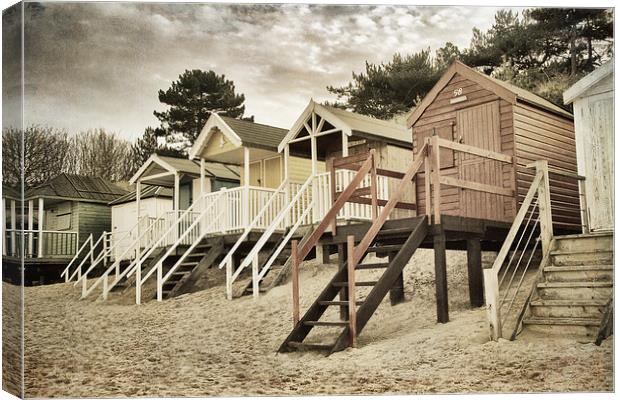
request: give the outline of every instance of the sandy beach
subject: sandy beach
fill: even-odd
[[[140,306],[131,304],[131,295],[108,302],[97,300],[80,301],[78,288],[69,283],[25,288],[25,396],[30,397],[299,395],[326,394],[392,394],[573,391],[613,391],[613,336],[599,346],[564,338],[538,337],[524,333],[515,341],[488,342],[485,308],[471,309],[468,299],[466,261],[464,252],[448,251],[450,314],[450,323],[436,324],[432,251],[419,250],[405,270],[406,302],[393,307],[385,300],[359,337],[359,346],[327,357],[318,353],[277,354],[276,350],[291,329],[290,283],[276,288],[257,300],[247,297],[227,302],[222,285],[162,302],[150,301]],[[334,273],[335,266],[306,262],[301,275],[302,313]],[[16,294],[19,288],[4,283],[5,295]],[[329,332],[324,329],[312,338],[317,341]],[[484,263],[491,263],[494,255],[484,253]]]

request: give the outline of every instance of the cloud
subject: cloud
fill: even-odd
[[[292,124],[311,97],[321,100],[331,98],[325,86],[338,86],[350,81],[352,71],[360,72],[366,60],[376,63],[389,60],[395,52],[407,53],[430,47],[434,49],[449,41],[459,46],[467,46],[473,26],[488,29],[496,9],[480,7],[332,6],[308,5],[259,5],[132,3],[45,3],[27,12],[25,29],[26,37],[26,122],[46,124],[74,131],[101,126],[119,132],[126,137],[135,138],[148,126],[158,124],[151,112],[162,108],[157,99],[157,90],[166,88],[186,69],[212,69],[235,82],[237,90],[246,95],[246,112],[260,122],[286,127]],[[3,74],[3,83],[11,80]]]

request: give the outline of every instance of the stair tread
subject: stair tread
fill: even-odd
[[[355,284],[355,286],[372,286],[376,285],[377,281],[356,281]],[[348,286],[348,282],[334,282],[333,285],[337,287],[344,287]]]
[[[180,263],[179,266],[194,266],[198,264],[199,263],[193,262],[182,262],[184,263]]]
[[[607,304],[607,300],[601,299],[576,299],[572,300],[548,299],[539,299],[531,302],[531,305],[536,306],[599,306],[604,306]]]
[[[540,288],[560,288],[583,287],[613,287],[613,281],[576,281],[574,282],[542,282],[537,285]]]
[[[366,269],[373,269],[386,268],[390,266],[389,262],[384,262],[386,263],[376,263],[358,264],[356,267],[356,269],[361,269],[359,270]]]
[[[600,325],[600,319],[590,318],[577,318],[555,317],[531,317],[523,320],[524,324],[552,325],[571,325],[592,326],[596,326]]]
[[[377,236],[386,236],[398,234],[404,234],[408,235],[412,232],[412,228],[410,227],[404,227],[406,228],[401,228],[383,229],[378,232]]]
[[[350,302],[346,301],[319,301],[319,304],[323,305],[332,306],[348,306]],[[360,305],[363,304],[363,301],[355,301],[356,305]]]
[[[287,344],[291,347],[292,347],[299,350],[306,351],[306,350],[313,351],[311,350],[318,351],[329,351],[333,348],[334,344],[328,345],[329,344],[311,343],[306,343],[293,341],[289,341]]]
[[[399,251],[402,247],[402,245],[380,245],[376,246],[370,246],[367,251],[368,252],[388,252],[393,251],[395,252]]]
[[[544,271],[549,272],[577,271],[588,271],[609,270],[613,270],[613,265],[607,264],[601,264],[599,265],[572,265],[560,266],[552,265],[544,267]]]
[[[315,326],[346,326],[350,323],[347,321],[304,321],[303,323],[304,325]]]
[[[610,249],[609,250],[597,249],[589,249],[587,250],[554,250],[550,252],[550,255],[554,256],[555,255],[563,255],[584,254],[611,253],[614,251]]]

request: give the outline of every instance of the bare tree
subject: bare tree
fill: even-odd
[[[67,131],[34,125],[29,127],[25,131],[15,128],[4,128],[2,135],[2,173],[3,183],[12,186],[19,186],[21,182],[20,172],[23,165],[24,173],[24,184],[26,188],[38,185],[67,170],[68,162],[66,156],[69,152],[69,141]],[[24,156],[22,159],[22,135]]]

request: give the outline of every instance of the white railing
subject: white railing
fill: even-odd
[[[156,264],[140,281],[135,284],[141,286],[150,276],[153,270],[157,269],[157,300],[162,302],[163,294],[163,285],[201,241],[204,236],[211,230],[212,226],[216,226],[218,222],[225,210],[219,209],[217,199],[205,207],[198,217],[183,231],[175,243],[169,247],[165,254],[160,258]],[[176,250],[179,245],[186,243],[189,237],[193,237],[193,241],[190,245],[165,275],[163,275],[163,263],[166,258]],[[206,226],[202,234],[194,235],[194,233],[201,225]],[[139,297],[136,297],[137,304],[140,304]],[[221,197],[226,192],[220,192]],[[140,292],[139,288],[136,292]]]
[[[84,261],[80,262],[79,266],[75,269],[74,273],[70,273],[71,267],[79,258],[79,256],[85,248],[89,248],[92,253],[93,241],[92,234],[90,234],[80,247],[65,269],[61,272],[61,278],[65,277],[65,282],[69,282],[72,278],[72,277],[77,271],[78,279],[81,277],[81,266]],[[84,255],[84,260],[86,257]]]
[[[109,259],[110,252],[109,243],[109,239],[110,233],[104,231],[100,236],[98,240],[94,243],[93,242],[92,233],[85,243],[89,243],[90,245],[89,251],[85,254],[76,268],[70,275],[66,276],[66,282],[72,281],[75,276],[76,279],[75,286],[83,279],[88,279],[85,277],[101,263],[105,263],[105,261]],[[89,268],[84,272],[83,270],[84,266],[89,259]],[[96,251],[101,245],[101,249],[98,254]],[[67,273],[68,275],[70,265],[66,268]]]
[[[10,229],[6,229],[5,232],[7,244],[4,255],[16,257],[24,256],[24,258],[40,258],[44,257],[57,258],[65,258],[74,257],[78,249],[78,232],[74,231],[32,230]],[[23,244],[23,254],[22,253],[22,242]]]

